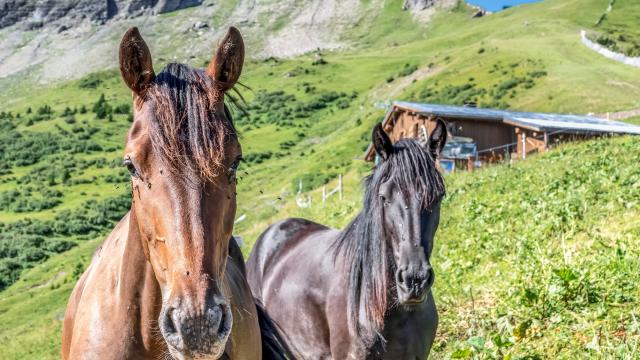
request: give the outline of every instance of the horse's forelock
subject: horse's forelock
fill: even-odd
[[[445,195],[445,185],[444,180],[441,174],[437,169],[435,161],[419,142],[412,139],[403,139],[394,145],[394,155],[390,157],[386,164],[389,168],[386,172],[390,175],[403,193],[405,197],[413,196],[419,199],[423,209],[428,207],[433,203],[441,198]]]
[[[172,172],[177,175],[195,176],[199,181],[212,181],[223,168],[223,161],[225,157],[225,147],[230,138],[236,138],[236,133],[226,108],[224,112],[215,111],[224,94],[216,85],[216,81],[201,70],[192,68],[183,64],[169,64],[157,77],[147,96],[147,100],[151,100],[154,118],[150,127],[150,135],[154,152],[161,156]]]

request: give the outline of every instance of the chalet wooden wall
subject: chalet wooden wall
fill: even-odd
[[[516,135],[513,127],[504,124],[487,121],[481,121],[469,119],[443,119],[450,124],[452,135],[471,138],[476,142],[478,151],[485,150],[516,142]]]

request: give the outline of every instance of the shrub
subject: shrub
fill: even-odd
[[[13,283],[18,280],[19,277],[22,270],[22,265],[19,261],[12,259],[8,259],[0,259],[0,291],[4,289]]]
[[[298,192],[299,186],[299,181],[302,180],[302,191],[304,192],[312,190],[326,184],[336,177],[337,177],[337,174],[332,172],[324,173],[319,172],[317,173],[313,173],[305,174],[300,178],[293,180],[291,184],[291,188],[294,193]]]
[[[49,105],[46,104],[38,108],[37,113],[39,115],[51,115],[53,114],[53,110],[52,109]]]
[[[403,68],[398,74],[399,77],[403,77],[408,76],[417,71],[418,67],[417,65],[413,64],[406,63]]]
[[[280,149],[285,150],[287,150],[294,146],[295,146],[295,142],[290,140],[288,141],[286,141],[279,144]]]
[[[95,89],[102,84],[103,81],[96,74],[92,74],[82,79],[79,84],[79,87],[85,89]]]
[[[92,111],[97,115],[95,116],[99,119],[104,119],[111,115],[113,111],[112,107],[107,103],[106,99],[104,94],[101,94],[100,98],[98,100],[93,106]]]
[[[128,104],[124,103],[126,104],[121,104],[117,106],[113,109],[113,113],[118,114],[129,114],[131,109],[129,104]]]
[[[251,164],[253,163],[257,164],[261,163],[265,160],[266,160],[270,159],[273,155],[274,154],[270,151],[265,151],[267,152],[255,153],[250,153],[246,155],[244,155],[244,159],[247,163]]]
[[[310,64],[314,66],[321,65],[325,65],[329,63],[321,57],[318,57]]]

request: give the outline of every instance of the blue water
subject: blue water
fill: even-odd
[[[467,0],[468,3],[481,7],[492,12],[500,11],[506,6],[512,6],[527,3],[532,3],[537,2],[542,0]]]

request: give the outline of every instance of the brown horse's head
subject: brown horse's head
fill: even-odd
[[[133,92],[134,121],[127,136],[124,163],[131,175],[133,201],[131,215],[132,230],[139,234],[145,254],[152,267],[162,292],[162,307],[159,319],[159,327],[172,355],[177,358],[219,358],[223,353],[232,325],[228,294],[223,278],[236,208],[236,168],[241,158],[241,149],[229,114],[224,105],[224,95],[239,79],[244,59],[244,44],[238,29],[231,28],[220,44],[207,70],[195,69],[183,64],[170,64],[155,76],[149,50],[136,27],[126,31],[120,46],[120,68],[124,81]]]

